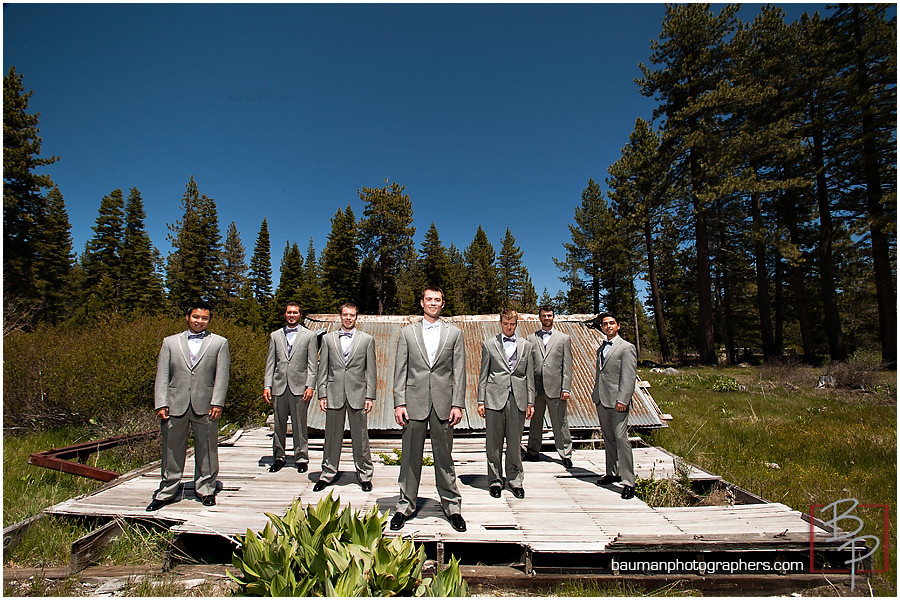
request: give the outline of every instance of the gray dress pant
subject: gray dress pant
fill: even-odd
[[[606,475],[620,475],[623,485],[634,486],[635,480],[632,449],[628,437],[628,431],[627,422],[630,409],[620,413],[613,408],[606,408],[601,404],[596,404],[597,411],[603,437],[606,462]]]
[[[540,452],[543,430],[543,421],[545,409],[549,414],[557,454],[563,459],[572,457],[572,440],[567,421],[567,402],[556,398],[549,398],[541,387],[535,396],[534,411],[529,429],[529,434],[526,451],[530,456],[537,456]]]
[[[188,410],[184,415],[170,417],[160,422],[162,452],[161,467],[161,483],[153,498],[157,500],[166,501],[176,497],[185,466],[189,429],[193,431],[195,464],[194,479],[196,494],[205,496],[214,494],[219,467],[218,460],[218,421],[210,421],[208,414],[197,415],[191,406]]]
[[[367,423],[367,415],[365,409],[354,409],[346,402],[343,407],[336,409],[329,408],[326,413],[326,420],[322,470],[319,480],[331,483],[338,473],[344,431],[345,415],[349,422],[352,444],[353,458],[359,482],[371,482],[374,470],[370,450]]]
[[[293,452],[295,461],[298,465],[308,463],[309,458],[308,447],[307,418],[309,403],[303,400],[302,396],[294,395],[287,387],[284,393],[273,397],[274,429],[273,442],[273,458],[284,460],[286,453],[285,449],[288,414],[290,417],[292,426]]]
[[[443,511],[447,516],[461,513],[461,496],[457,488],[456,475],[451,452],[453,430],[448,420],[440,420],[432,407],[428,420],[410,420],[402,432],[402,454],[399,477],[400,497],[395,511],[408,517],[415,511],[421,475],[425,436],[429,429],[433,453],[436,484]]]
[[[519,410],[512,393],[503,409],[499,410],[485,409],[486,432],[486,445],[488,477],[490,486],[503,485],[501,456],[502,458],[504,441],[506,445],[505,457],[506,461],[506,479],[510,487],[517,488],[522,487],[524,478],[520,449],[525,420],[525,412]]]

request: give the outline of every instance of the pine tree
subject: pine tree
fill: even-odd
[[[50,177],[36,172],[40,168],[56,162],[57,157],[40,158],[42,140],[38,133],[39,113],[28,114],[28,105],[33,91],[24,92],[22,77],[12,65],[4,79],[3,140],[4,145],[3,160],[4,235],[3,262],[4,318],[29,321],[39,303],[40,289],[47,289],[47,282],[39,283],[45,267],[37,253],[45,235],[41,225],[49,211],[43,190],[55,187]],[[13,316],[9,310],[19,306],[26,314]]]
[[[527,269],[522,263],[523,251],[516,245],[516,241],[508,227],[501,242],[501,248],[497,268],[499,282],[500,302],[505,307],[510,307],[518,311],[524,311],[526,280],[530,281]]]
[[[86,244],[83,263],[85,274],[86,308],[89,315],[103,312],[118,312],[122,307],[123,280],[122,247],[124,236],[124,197],[121,189],[116,189],[102,199],[95,224],[92,228],[94,235]]]
[[[228,305],[232,305],[239,297],[241,289],[247,280],[247,273],[246,252],[239,235],[235,222],[231,221],[227,229],[222,256],[222,295]]]
[[[676,167],[679,187],[687,192],[692,210],[684,212],[693,221],[696,256],[697,294],[699,303],[698,320],[698,347],[702,364],[713,364],[717,361],[714,339],[709,227],[709,204],[719,197],[716,189],[721,137],[718,132],[720,120],[731,108],[726,41],[735,31],[738,5],[727,4],[718,15],[713,15],[708,4],[667,5],[660,41],[651,41],[651,62],[662,67],[654,71],[641,64],[644,77],[638,81],[644,96],[659,96],[661,104],[654,112],[655,117],[664,116],[663,145]]]
[[[146,215],[139,189],[132,187],[125,202],[124,229],[121,248],[122,309],[128,311],[133,311],[152,314],[158,311],[164,297],[162,282],[156,268],[156,251],[145,228]]]
[[[300,302],[304,313],[317,311],[309,309],[303,300],[303,288],[306,278],[306,271],[304,267],[302,256],[296,243],[286,242],[281,264],[279,283],[270,312],[269,329],[275,329],[283,324],[285,308],[288,302]]]
[[[169,225],[170,233],[168,237],[174,249],[167,260],[167,284],[171,306],[180,312],[199,297],[215,302],[220,299],[222,282],[220,236],[215,201],[205,195],[201,195],[192,175],[182,199],[183,218]]]
[[[321,313],[328,308],[325,304],[325,298],[322,291],[321,277],[313,239],[314,238],[310,237],[305,260],[303,264],[303,276],[299,294],[300,302],[305,313],[314,314]]]
[[[468,271],[463,253],[452,243],[447,250],[447,256],[449,264],[449,276],[448,285],[445,289],[446,304],[448,315],[462,315],[472,313],[466,293],[467,289]]]
[[[360,273],[360,253],[358,247],[358,232],[355,216],[349,203],[345,210],[338,209],[331,221],[332,226],[320,258],[320,265],[323,279],[324,299],[329,312],[336,312],[338,307],[347,302],[356,300]]]
[[[42,309],[40,314],[42,320],[54,324],[65,318],[72,309],[71,300],[73,261],[73,245],[70,231],[71,227],[63,197],[58,188],[54,187],[47,195],[47,210],[43,218],[41,242],[37,250],[38,262],[41,266],[40,278],[38,282],[38,291]]]
[[[251,258],[249,270],[249,284],[262,313],[267,315],[269,308],[269,304],[272,298],[272,276],[270,239],[266,219],[264,218],[257,236],[253,254]]]
[[[374,257],[376,262],[377,314],[392,314],[399,309],[399,300],[397,296],[397,278],[405,266],[404,264],[414,253],[413,238],[415,231],[412,206],[409,196],[403,193],[404,187],[395,182],[382,188],[364,188],[358,192],[359,196],[365,203],[364,219],[359,223],[362,247]]]
[[[571,292],[568,302],[570,312],[600,312],[600,275],[603,266],[600,261],[600,255],[608,227],[602,219],[602,212],[606,207],[600,187],[591,177],[587,186],[582,193],[582,204],[575,209],[574,224],[570,224],[571,243],[563,243],[567,257],[563,260],[554,259],[555,265],[565,274],[559,278],[567,284]]]
[[[421,279],[415,299],[417,303],[422,291],[426,285],[437,286],[444,290],[445,300],[445,308],[443,314],[450,316],[460,313],[455,312],[456,304],[456,296],[451,274],[451,264],[449,256],[440,239],[436,225],[432,222],[424,237],[420,249],[419,260],[421,271]]]
[[[497,269],[495,263],[496,257],[494,249],[480,225],[479,225],[472,243],[466,248],[464,253],[468,274],[466,283],[467,295],[470,310],[475,314],[486,314],[497,313],[502,310]]]

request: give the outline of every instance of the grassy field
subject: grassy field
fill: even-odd
[[[642,369],[642,376],[652,383],[651,393],[663,412],[674,416],[669,428],[644,436],[649,443],[659,446],[767,500],[780,502],[802,512],[809,512],[811,505],[824,505],[851,497],[863,504],[888,505],[891,527],[884,541],[882,513],[877,510],[860,508],[855,512],[866,524],[861,534],[873,534],[889,545],[889,571],[871,578],[877,595],[896,596],[896,579],[897,439],[896,372],[837,373],[846,383],[863,379],[867,390],[847,388],[817,389],[816,383],[825,370],[789,365],[777,366],[685,369],[681,375],[654,374]],[[875,569],[880,568],[882,553],[878,552]],[[852,529],[848,523],[838,523],[843,529]]]
[[[891,527],[887,541],[890,549],[889,572],[871,577],[875,595],[896,596],[896,524],[897,449],[896,374],[850,367],[833,371],[841,387],[817,390],[816,382],[825,369],[788,365],[744,368],[688,368],[678,375],[654,374],[643,368],[640,375],[652,383],[651,391],[662,411],[673,416],[670,427],[645,436],[646,441],[664,448],[768,500],[781,502],[806,513],[813,504],[825,504],[845,498],[854,498],[863,504],[889,505]],[[4,527],[35,514],[50,505],[99,487],[99,482],[27,465],[29,453],[130,431],[104,432],[87,427],[17,435],[3,435],[3,501]],[[5,566],[56,566],[68,564],[70,543],[95,528],[89,521],[50,518],[30,530],[18,548],[3,560]],[[171,541],[170,534],[135,525],[102,557],[102,565],[161,563],[161,554]],[[91,459],[91,464],[123,472],[159,458],[155,441],[144,447],[105,452]],[[79,586],[71,581],[44,588],[35,582],[25,589],[5,589],[7,595],[79,595]],[[595,588],[579,584],[555,590],[557,596],[635,595],[633,588]],[[882,537],[882,523],[875,511],[859,509],[856,513],[865,520],[865,532]],[[159,582],[132,588],[131,595],[157,595]],[[691,590],[667,589],[657,595],[690,595]]]

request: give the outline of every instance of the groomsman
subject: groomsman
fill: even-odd
[[[373,464],[370,451],[367,424],[367,416],[373,406],[376,395],[377,373],[374,337],[355,328],[359,309],[352,303],[346,303],[340,307],[341,325],[340,330],[324,335],[318,370],[318,387],[320,407],[326,414],[326,422],[322,472],[312,491],[319,492],[332,483],[338,472],[344,430],[345,416],[349,420],[354,462],[361,489],[366,492],[372,491]]]
[[[451,452],[453,427],[461,421],[465,406],[466,378],[464,338],[460,329],[444,322],[439,317],[445,303],[443,292],[438,286],[430,286],[424,290],[420,301],[424,314],[423,319],[401,329],[397,345],[394,378],[395,421],[403,428],[401,461],[399,479],[400,497],[390,524],[391,530],[399,530],[416,509],[426,431],[430,432],[437,488],[443,511],[456,531],[466,531],[466,524],[461,514],[461,496],[457,487],[455,469]]]
[[[263,397],[267,403],[273,404],[274,421],[273,452],[274,460],[268,471],[276,472],[284,467],[287,420],[290,414],[292,429],[294,460],[299,473],[307,472],[308,466],[308,444],[307,423],[308,405],[313,396],[317,372],[317,335],[299,323],[303,312],[297,302],[288,302],[285,311],[285,325],[270,334],[270,340],[266,362]]]
[[[186,317],[188,331],[164,338],[158,357],[158,364],[155,385],[155,409],[160,422],[162,450],[161,471],[161,483],[146,511],[153,512],[175,501],[185,465],[189,428],[194,432],[195,467],[194,478],[196,498],[205,506],[214,506],[218,468],[218,420],[222,413],[228,389],[230,369],[230,355],[227,339],[207,331],[211,316],[211,306],[203,301],[198,301],[189,308]]]
[[[637,364],[637,352],[635,346],[621,338],[618,334],[620,327],[615,316],[609,313],[603,313],[599,316],[602,332],[607,338],[598,349],[595,382],[592,394],[600,422],[606,459],[606,474],[595,483],[600,486],[616,482],[623,482],[622,499],[633,499],[635,480],[632,450],[628,437],[627,421],[635,387]]]
[[[525,498],[523,483],[524,476],[520,452],[521,441],[525,420],[531,418],[534,410],[533,346],[531,342],[515,335],[518,313],[508,307],[500,313],[501,334],[486,339],[482,344],[481,364],[478,388],[478,413],[486,420],[486,453],[490,496],[500,498],[503,485],[501,458],[504,442],[506,446],[506,479],[515,498]]]
[[[534,371],[535,396],[534,413],[529,429],[529,435],[524,460],[533,461],[538,460],[542,441],[544,412],[548,409],[556,450],[566,470],[572,467],[572,440],[567,421],[567,402],[570,397],[572,377],[572,353],[570,337],[564,333],[553,329],[555,315],[553,307],[546,305],[539,308],[539,317],[542,328],[526,338],[534,345],[534,356],[536,365]]]

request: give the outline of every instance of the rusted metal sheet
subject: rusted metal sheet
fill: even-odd
[[[106,482],[116,479],[121,473],[84,464],[87,457],[96,452],[158,435],[158,428],[140,433],[114,437],[88,442],[31,454],[28,460],[29,464],[35,465]],[[72,462],[71,458],[76,460],[79,462]]]
[[[558,315],[554,323],[554,328],[569,335],[572,341],[573,361],[572,399],[568,401],[568,417],[570,430],[593,430],[599,428],[595,405],[591,399],[596,365],[596,354],[603,337],[599,330],[589,326],[597,316],[592,314]],[[421,316],[391,316],[359,315],[356,327],[375,337],[378,368],[378,382],[376,403],[368,419],[369,430],[374,431],[400,430],[393,417],[393,376],[397,341],[401,328],[422,318]],[[483,339],[500,334],[499,314],[455,316],[443,319],[462,329],[465,344],[467,375],[466,407],[461,424],[456,427],[457,431],[485,431],[485,422],[477,413],[477,387]],[[629,425],[638,428],[655,428],[666,427],[658,407],[647,390],[638,388],[635,392],[629,418]],[[315,314],[306,316],[304,325],[313,331],[332,332],[340,327],[339,314]],[[521,314],[516,335],[525,336],[541,328],[538,316],[534,314]],[[311,428],[324,430],[325,417],[315,401],[309,408],[308,424]],[[545,427],[550,428],[549,417],[545,415]]]

